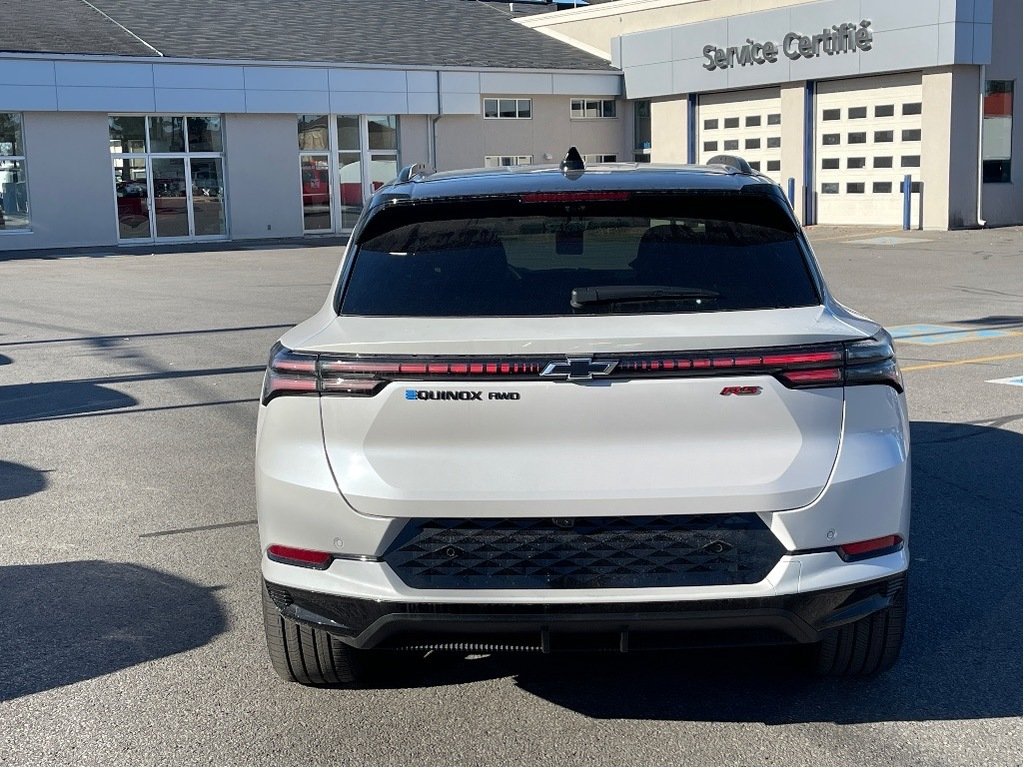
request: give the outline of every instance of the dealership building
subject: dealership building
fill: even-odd
[[[578,146],[588,162],[705,162],[715,154],[738,154],[784,187],[804,223],[900,226],[904,213],[903,180],[909,177],[912,226],[937,229],[1021,223],[1022,197],[1020,125],[1021,5],[1017,0],[598,0],[569,2],[458,0],[306,0],[300,4],[181,0],[172,6],[150,0],[6,0],[0,30],[0,250],[315,236],[348,232],[369,196],[403,165],[418,162],[440,169],[556,162],[570,145]]]

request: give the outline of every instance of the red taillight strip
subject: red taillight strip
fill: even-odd
[[[660,352],[620,355],[605,353],[590,356],[584,353],[502,358],[476,357],[440,357],[348,356],[294,352],[280,345],[275,346],[265,382],[263,404],[280,394],[309,394],[326,393],[359,396],[374,396],[393,380],[538,380],[542,374],[547,381],[569,379],[570,361],[590,359],[596,366],[595,378],[608,379],[715,376],[725,373],[737,376],[772,375],[789,388],[830,387],[857,384],[886,384],[902,392],[902,384],[890,343],[874,338],[862,341],[802,347],[700,351],[683,353]]]

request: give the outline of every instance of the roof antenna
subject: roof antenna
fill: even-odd
[[[571,178],[577,178],[585,169],[584,161],[576,147],[571,146],[559,166],[560,171]]]

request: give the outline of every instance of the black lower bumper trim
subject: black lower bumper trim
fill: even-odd
[[[352,647],[478,651],[525,650],[543,651],[598,649],[619,650],[818,642],[825,630],[857,620],[887,607],[896,593],[905,587],[905,573],[885,579],[825,590],[790,595],[750,598],[690,601],[598,603],[429,603],[368,600],[310,592],[267,583],[268,592],[284,616],[325,630]]]

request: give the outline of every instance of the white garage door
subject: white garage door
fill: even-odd
[[[755,169],[780,183],[782,125],[781,98],[777,88],[701,95],[698,104],[698,155],[700,163],[706,163],[708,159],[717,154],[733,154],[744,158]]]
[[[824,224],[863,224],[901,226],[903,219],[902,181],[905,174],[912,175],[912,190],[920,190],[922,87],[919,73],[818,83],[815,104],[815,153],[817,222]],[[912,196],[912,226],[917,227],[920,215],[920,193]]]

